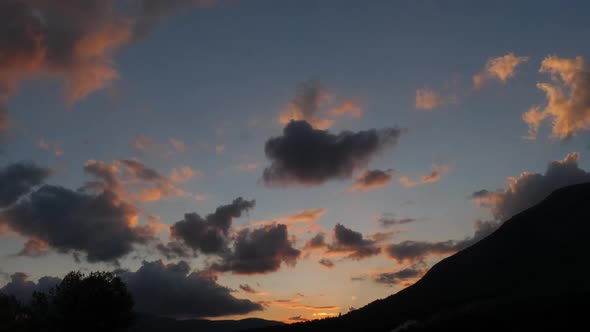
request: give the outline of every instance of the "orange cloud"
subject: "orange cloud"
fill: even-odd
[[[424,88],[420,89],[417,89],[416,92],[415,105],[416,109],[425,110],[430,110],[444,105],[447,103],[447,99],[438,93],[428,88]]]
[[[583,57],[579,56],[574,59],[559,58],[558,56],[548,56],[542,62],[539,72],[551,74],[552,83],[537,83],[537,87],[545,93],[547,102],[544,107],[534,106],[521,117],[529,126],[527,139],[535,139],[538,131],[543,121],[549,120],[552,127],[551,134],[552,138],[564,139],[572,136],[581,131],[590,129],[590,69]]]
[[[502,56],[488,59],[483,70],[479,73],[473,76],[473,82],[476,89],[479,89],[487,81],[493,79],[500,80],[503,84],[510,78],[514,76],[516,71],[517,66],[529,60],[529,56],[515,56],[512,52]]]
[[[433,164],[431,173],[421,176],[419,180],[415,181],[406,176],[399,177],[399,182],[407,188],[411,188],[419,185],[439,182],[443,175],[447,174],[451,170],[450,166],[446,165],[438,164]]]
[[[337,116],[348,114],[354,118],[358,118],[362,117],[363,113],[363,111],[355,102],[348,100],[346,101],[345,101],[341,104],[333,108],[329,111],[329,114]]]
[[[394,170],[388,169],[384,171],[380,170],[366,170],[359,175],[355,181],[354,185],[348,188],[349,191],[368,191],[383,187],[387,185],[392,181]]]
[[[360,118],[363,113],[361,107],[351,100],[346,100],[340,104],[330,108],[333,98],[319,80],[309,80],[298,84],[297,93],[295,97],[288,102],[287,109],[278,116],[278,122],[283,125],[287,125],[291,121],[304,120],[317,129],[323,130],[328,129],[333,125],[335,121],[334,117],[345,115],[349,115],[355,118]]]
[[[44,151],[52,152],[55,156],[60,157],[64,155],[64,153],[59,144],[55,143],[49,142],[43,139],[40,139],[37,144],[38,148]]]
[[[186,143],[181,140],[173,138],[170,138],[169,141],[172,146],[176,152],[186,152],[187,148],[187,147]]]
[[[164,198],[184,196],[190,196],[190,194],[181,189],[176,187],[171,179],[164,176],[153,169],[149,168],[137,160],[115,160],[111,164],[99,161],[90,160],[86,162],[85,169],[86,172],[93,175],[101,180],[87,183],[87,187],[92,189],[112,191],[122,198],[142,202],[151,202],[158,201]],[[179,171],[178,177],[185,179],[187,175]]]
[[[172,182],[181,183],[187,182],[193,178],[194,177],[199,177],[204,176],[202,172],[198,170],[194,170],[187,166],[183,166],[179,168],[173,168],[169,177]]]
[[[415,108],[419,110],[430,110],[447,105],[451,104],[455,104],[458,102],[458,98],[456,94],[456,80],[449,80],[444,83],[440,91],[436,91],[428,87],[421,88],[416,90],[415,101]]]

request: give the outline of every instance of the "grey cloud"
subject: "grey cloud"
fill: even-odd
[[[279,269],[282,263],[293,266],[296,262],[300,255],[300,251],[294,248],[289,238],[286,225],[282,224],[273,224],[252,230],[248,229],[241,230],[237,235],[231,252],[224,255],[222,261],[212,264],[211,269],[217,271],[226,272],[230,271],[239,274],[247,274],[266,273],[275,271]]]
[[[85,253],[89,262],[106,261],[113,262],[132,251],[134,244],[144,243],[152,238],[152,234],[148,228],[131,226],[139,213],[136,207],[122,200],[114,192],[107,191],[97,194],[90,194],[57,186],[44,185],[29,196],[2,212],[2,217],[0,221],[22,236],[44,242],[50,247],[62,252],[81,252]]]
[[[262,310],[262,306],[245,299],[238,299],[231,295],[231,290],[218,284],[214,278],[202,272],[191,272],[190,266],[184,261],[169,264],[165,264],[161,261],[146,262],[145,260],[136,272],[121,272],[120,276],[126,283],[134,298],[136,309],[140,312],[150,313],[158,315],[182,318],[183,317],[213,317],[236,314],[245,314],[255,311]]]
[[[469,247],[493,232],[499,227],[500,223],[495,221],[481,221],[479,220],[475,222],[475,231],[473,235],[462,240],[450,240],[437,242],[421,241],[406,241],[396,244],[392,244],[386,247],[385,251],[387,255],[400,263],[405,261],[417,263],[422,262],[430,255],[440,255],[451,254]]]
[[[220,254],[227,251],[228,233],[234,218],[239,218],[243,212],[247,211],[255,206],[255,200],[248,201],[240,197],[235,199],[232,203],[218,207],[214,213],[210,214],[203,218],[198,213],[187,213],[182,220],[175,223],[171,226],[171,235],[174,239],[179,240],[191,248],[206,254]]]
[[[285,126],[282,136],[270,138],[265,145],[265,154],[271,162],[270,166],[264,169],[262,178],[266,185],[272,186],[291,185],[319,185],[328,180],[341,179],[349,179],[355,170],[365,168],[371,159],[381,152],[386,146],[395,146],[401,134],[402,130],[395,128],[374,129],[356,132],[345,131],[338,134],[333,134],[327,131],[315,129],[306,121],[291,121]]]
[[[34,291],[35,292],[46,292],[60,282],[62,282],[60,278],[46,276],[39,279],[37,283],[30,281],[28,275],[21,272],[16,272],[10,276],[10,280],[4,287],[0,288],[0,293],[3,293],[15,296],[18,301],[25,304],[29,302]]]
[[[564,159],[550,162],[547,167],[544,174],[523,172],[520,176],[512,179],[508,189],[496,191],[480,190],[475,192],[470,196],[473,200],[483,206],[490,208],[492,213],[496,219],[500,220],[509,218],[518,213],[538,203],[555,190],[565,186],[587,182],[590,182],[590,173],[578,167],[579,153],[575,152],[567,155]]]
[[[358,260],[379,254],[381,250],[376,244],[376,242],[372,240],[364,239],[362,234],[345,227],[339,223],[334,226],[334,242],[329,245],[328,252],[350,252],[347,257],[349,258]]]
[[[403,283],[409,279],[413,279],[421,276],[424,272],[423,270],[414,268],[408,268],[394,272],[381,273],[375,276],[373,280],[378,283],[381,283],[389,285],[395,285]]]
[[[0,169],[0,208],[8,206],[16,202],[19,198],[28,193],[36,186],[40,185],[52,173],[49,169],[38,166],[31,162],[17,162]]]

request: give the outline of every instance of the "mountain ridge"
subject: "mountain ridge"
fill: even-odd
[[[590,251],[590,242],[587,238],[590,233],[590,182],[566,187],[556,190],[539,203],[509,218],[496,231],[473,245],[442,260],[433,266],[419,281],[395,294],[368,304],[341,317],[284,326],[279,330],[298,331],[316,331],[325,330],[352,331],[362,327],[362,331],[390,331],[403,326],[408,322],[423,322],[437,315],[457,315],[462,307],[502,309],[497,303],[510,303],[512,298],[518,303],[528,303],[531,309],[537,305],[533,298],[551,296],[556,303],[567,303],[568,298],[588,299],[590,293],[589,268],[582,263]],[[562,308],[549,305],[554,313]],[[513,307],[515,312],[526,310]],[[271,328],[260,331],[275,331]],[[512,322],[498,322],[506,325]],[[520,317],[515,314],[513,321]],[[536,310],[548,310],[540,307]],[[433,331],[437,328],[430,326]]]

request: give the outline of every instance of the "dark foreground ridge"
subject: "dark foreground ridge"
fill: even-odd
[[[586,316],[590,307],[590,267],[588,263],[590,252],[590,183],[564,187],[554,192],[539,204],[509,219],[491,235],[470,247],[447,258],[432,267],[424,277],[413,285],[387,298],[375,301],[366,306],[341,317],[254,330],[259,332],[288,331],[523,331],[579,331],[578,326],[588,326]]]

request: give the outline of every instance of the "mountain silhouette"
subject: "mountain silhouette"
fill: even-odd
[[[586,317],[590,304],[590,268],[587,261],[590,251],[590,183],[561,188],[554,192],[540,203],[514,216],[505,222],[492,234],[471,246],[437,263],[416,283],[399,292],[384,299],[378,300],[340,317],[263,329],[259,331],[482,331],[582,331],[576,326],[588,326]]]
[[[193,332],[200,331],[207,332],[211,331],[220,332],[231,332],[255,328],[271,326],[282,325],[282,322],[267,320],[256,318],[251,318],[239,320],[217,320],[195,319],[178,320],[171,318],[159,317],[154,315],[144,314],[139,314],[134,327],[129,330],[135,332]]]

